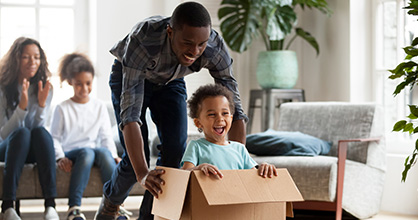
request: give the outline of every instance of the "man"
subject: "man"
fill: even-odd
[[[132,186],[138,181],[147,189],[141,205],[139,219],[153,219],[151,212],[153,196],[158,198],[158,194],[162,193],[160,185],[165,183],[160,177],[165,170],[148,170],[149,159],[148,132],[145,117],[146,108],[150,109],[153,121],[156,125],[161,143],[159,147],[160,155],[157,161],[157,165],[178,168],[185,148],[187,136],[187,121],[186,90],[183,77],[206,67],[216,82],[225,86],[233,92],[236,108],[229,139],[245,143],[245,122],[247,118],[243,112],[238,92],[237,83],[232,74],[232,61],[223,40],[219,34],[211,28],[211,21],[209,13],[201,4],[193,2],[185,2],[176,7],[170,19],[158,16],[151,17],[137,24],[127,36],[116,44],[110,51],[116,58],[110,78],[110,85],[112,92],[112,100],[120,130],[119,134],[122,144],[126,150],[111,179],[104,186],[104,195],[95,219],[116,219],[119,206],[126,199]]]

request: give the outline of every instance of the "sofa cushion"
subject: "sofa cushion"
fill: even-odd
[[[280,105],[278,126],[274,130],[283,131],[297,131],[328,141],[332,141],[333,145],[328,155],[331,156],[337,156],[339,140],[354,139],[374,137],[379,137],[384,133],[381,117],[381,111],[377,111],[376,105],[372,103],[358,103],[336,102],[288,102]],[[347,154],[347,159],[363,163],[373,163],[377,165],[382,164],[378,161],[385,157],[384,145],[379,145],[377,158],[369,158],[368,149],[369,143],[363,142],[349,143]],[[376,127],[374,125],[381,125]]]
[[[314,156],[322,154],[327,154],[332,146],[332,143],[320,139],[300,132],[275,131],[275,130],[270,129],[266,131],[259,133],[247,135],[246,146],[249,152],[256,155],[263,156]]]
[[[265,162],[271,164],[279,168],[286,168],[289,172],[305,200],[326,201],[334,201],[336,194],[337,172],[337,166],[338,160],[336,157],[324,156],[320,155],[315,157],[285,156],[256,156],[252,158],[259,164]]]

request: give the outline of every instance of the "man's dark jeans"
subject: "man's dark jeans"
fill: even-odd
[[[146,109],[149,108],[151,113],[151,117],[157,128],[157,132],[160,139],[161,143],[158,147],[160,151],[159,156],[157,161],[157,165],[178,168],[186,146],[187,134],[187,108],[186,104],[187,94],[184,79],[180,78],[172,81],[165,85],[157,85],[146,80],[144,83],[144,99],[141,112],[141,119],[142,123],[141,130],[143,138],[145,155],[148,165],[150,161],[150,150],[148,144],[148,131],[146,117]],[[122,204],[128,195],[132,187],[137,181],[130,159],[126,151],[122,132],[119,130],[119,137],[122,145],[125,150],[121,161],[113,173],[112,179],[105,184],[103,189],[106,197],[114,204]],[[112,101],[115,113],[118,125],[120,122],[120,98],[122,90],[122,66],[120,62],[115,60],[110,77],[110,84],[112,95]],[[153,219],[151,212],[153,196],[146,190],[141,206],[139,219]]]

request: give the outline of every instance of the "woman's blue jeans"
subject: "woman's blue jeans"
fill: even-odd
[[[65,156],[70,159],[73,163],[71,174],[69,194],[69,201],[68,203],[69,207],[76,206],[81,206],[81,202],[82,196],[87,185],[90,177],[91,168],[95,165],[100,168],[102,182],[104,183],[108,181],[111,177],[114,170],[116,166],[116,163],[110,152],[107,148],[101,147],[99,148],[80,148],[65,152]]]
[[[185,82],[183,78],[172,81],[165,85],[157,85],[145,80],[144,87],[144,99],[141,112],[141,120],[143,123],[141,129],[144,145],[144,149],[148,165],[150,160],[150,150],[148,144],[148,137],[147,122],[145,117],[147,108],[149,108],[151,113],[151,117],[157,128],[157,132],[162,144],[157,147],[160,151],[157,165],[179,168],[181,159],[186,146],[187,134],[187,109],[186,102],[187,96]],[[121,161],[118,165],[113,175],[111,180],[104,185],[104,195],[114,204],[122,204],[128,195],[132,187],[137,181],[134,171],[129,158],[125,150]],[[110,84],[112,95],[112,101],[117,121],[120,124],[120,99],[122,88],[122,67],[120,62],[115,60],[110,77]],[[141,206],[139,219],[152,219],[151,211],[153,196],[146,190]],[[119,135],[122,145],[125,149],[122,132],[119,131]]]
[[[57,194],[56,191],[56,169],[55,154],[52,137],[46,129],[42,127],[37,127],[30,130],[24,127],[17,129],[8,136],[4,141],[0,143],[0,161],[5,162],[5,166],[3,176],[3,193],[2,200],[16,200],[16,192],[23,167],[25,163],[36,163],[38,169],[39,179],[43,195],[45,199],[55,198]]]

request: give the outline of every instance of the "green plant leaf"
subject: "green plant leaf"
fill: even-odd
[[[403,48],[405,53],[408,55],[412,56],[413,57],[418,56],[418,49],[413,47],[414,46],[408,46],[404,48]]]
[[[401,92],[405,87],[408,83],[404,82],[400,82],[402,83],[398,84],[393,94],[395,96]]]
[[[407,123],[404,128],[403,131],[404,132],[409,132],[409,134],[413,133],[414,130],[413,125],[412,123]]]
[[[283,6],[277,6],[273,8],[266,8],[265,14],[267,23],[266,24],[266,29],[265,31],[268,36],[270,41],[282,40],[289,34],[291,33],[294,24],[296,23],[297,17],[292,7],[287,5]]]
[[[405,182],[406,178],[407,178],[407,174],[411,167],[410,163],[409,165],[408,163],[409,159],[409,155],[405,160],[404,165],[404,169],[402,173],[402,180],[400,181]]]
[[[413,120],[418,118],[418,117],[412,114],[412,113],[406,117],[408,117],[408,118]],[[414,133],[417,133],[415,131],[414,129]]]
[[[418,37],[415,37],[413,41],[412,42],[411,46],[415,46],[418,45]]]
[[[293,0],[293,5],[301,5],[299,6],[303,9],[305,8],[305,4],[308,8],[313,9],[311,8],[316,8],[323,13],[328,15],[329,17],[332,13],[332,10],[329,8],[327,3],[326,0]]]
[[[393,74],[388,77],[390,79],[395,79],[399,78],[403,76],[403,74]]]
[[[404,171],[402,173],[402,181],[405,182],[407,175],[408,172],[412,166],[416,164],[418,152],[417,147],[413,150],[412,157],[411,156],[411,155],[406,158],[404,164]]]
[[[418,140],[417,138],[415,145],[415,150],[418,150]]]
[[[417,117],[418,117],[418,107],[415,105],[408,105],[411,113],[412,114]]]
[[[304,5],[310,8],[315,8],[324,13],[330,15],[332,11],[328,7],[326,0],[223,0],[218,11],[218,16],[221,21],[221,31],[226,43],[232,50],[240,53],[247,50],[255,38],[261,36],[265,44],[267,50],[282,50],[284,39],[291,34],[297,22],[297,16],[293,6],[300,5],[303,9]],[[314,46],[315,50],[319,53],[319,47]]]
[[[240,53],[247,50],[253,39],[258,36],[259,22],[259,9],[257,4],[251,5],[252,0],[223,0],[221,4],[222,6],[218,11],[218,16],[221,21],[221,30],[226,43],[232,50]]]
[[[388,71],[397,75],[399,74],[404,75],[405,68],[406,69],[412,68],[418,66],[418,64],[413,61],[409,61],[407,62],[403,62],[398,65],[395,69],[391,70]]]
[[[316,40],[310,33],[305,31],[301,28],[296,28],[296,34],[301,37],[309,43],[315,50],[317,55],[319,55],[319,46]]]
[[[405,126],[407,122],[406,120],[400,120],[402,121],[398,121],[394,126],[392,131],[402,131],[400,130],[404,129]]]

